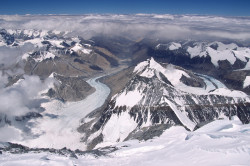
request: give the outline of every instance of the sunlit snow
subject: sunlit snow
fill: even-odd
[[[245,80],[244,81],[243,88],[245,88],[250,85],[250,76],[246,76]]]
[[[77,157],[79,159],[47,153],[38,153],[16,154],[3,153],[0,158],[0,165],[4,165],[13,166],[18,165],[22,166],[35,165],[50,165],[54,166],[61,165],[73,166],[76,165],[86,165],[90,166],[99,165],[108,166],[112,165],[135,166],[149,166],[153,165],[162,166],[168,165],[175,166],[185,165],[187,166],[200,165],[205,166],[218,165],[222,166],[235,165],[249,165],[250,161],[250,125],[242,125],[238,118],[234,117],[232,121],[226,120],[218,120],[208,124],[193,132],[188,131],[182,127],[172,127],[166,130],[162,135],[151,140],[145,141],[132,140],[115,144],[120,149],[111,153],[107,156],[101,156],[98,158],[90,154]]]

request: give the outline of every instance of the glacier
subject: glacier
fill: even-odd
[[[86,146],[81,140],[82,135],[76,130],[81,123],[81,119],[99,107],[104,103],[110,92],[110,89],[104,84],[97,80],[101,78],[101,76],[99,76],[88,80],[87,82],[97,90],[85,99],[81,101],[77,102],[69,102],[63,103],[58,100],[53,100],[49,102],[41,104],[46,111],[42,112],[43,118],[34,119],[30,120],[30,123],[33,123],[33,126],[27,126],[31,128],[31,133],[27,133],[19,131],[18,137],[11,139],[13,143],[17,143],[29,146],[35,148],[56,148],[58,149],[66,147],[74,150],[77,149],[86,149]],[[11,129],[11,126],[7,126],[7,128]]]

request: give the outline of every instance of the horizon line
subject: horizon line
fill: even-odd
[[[93,15],[139,15],[137,16],[144,15],[165,15],[180,16],[184,15],[189,16],[211,16],[228,17],[250,17],[250,15],[229,15],[211,14],[201,14],[187,13],[179,14],[161,13],[83,13],[75,14],[63,13],[55,14],[51,13],[43,14],[33,14],[27,13],[25,14],[0,14],[0,16],[76,16]]]

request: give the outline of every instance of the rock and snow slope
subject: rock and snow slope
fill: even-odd
[[[185,52],[188,57],[189,55],[191,59],[197,57],[210,57],[211,59],[212,64],[217,67],[219,66],[219,61],[223,61],[226,60],[232,65],[234,65],[237,59],[241,61],[246,64],[249,60],[250,56],[250,48],[248,47],[243,47],[239,46],[235,43],[225,44],[221,42],[187,42],[182,44],[180,43],[171,42],[167,44],[158,44],[156,47],[157,50],[168,50],[177,52],[178,50],[180,54],[182,50],[183,51]]]
[[[4,61],[8,61],[8,58],[13,57],[13,60],[16,55],[16,61],[12,63],[19,64],[16,66],[21,66],[25,73],[29,75],[37,75],[43,79],[47,77],[54,72],[66,76],[77,76],[79,75],[89,77],[89,76],[109,69],[115,65],[118,65],[118,58],[109,52],[105,49],[101,47],[96,48],[94,41],[90,40],[86,40],[82,37],[78,36],[67,35],[67,32],[50,31],[28,30],[8,30],[0,28],[0,49],[2,53],[1,55]],[[5,69],[7,67],[2,65],[1,69]],[[14,55],[10,53],[15,50]],[[11,54],[8,56],[6,55]]]
[[[177,41],[180,47],[176,47],[172,50],[173,42],[161,42],[165,44],[160,44],[157,42],[151,46],[153,49],[149,49],[148,56],[153,56],[158,60],[180,66],[186,69],[192,70],[194,72],[201,73],[212,76],[217,79],[223,82],[226,86],[236,90],[242,91],[250,95],[250,86],[245,86],[248,84],[244,84],[246,77],[250,75],[249,68],[250,49],[248,44],[243,44],[239,42],[231,41],[232,42],[226,41],[223,42],[219,41],[210,42],[212,41],[195,41],[189,40],[187,41]]]
[[[220,82],[207,76],[200,77],[190,72],[179,67],[168,64],[159,64],[152,58],[142,62],[135,67],[133,73],[134,75],[123,90],[113,96],[107,107],[102,113],[99,119],[93,121],[90,129],[93,133],[91,136],[85,135],[88,144],[92,146],[102,142],[102,146],[134,138],[141,139],[145,139],[159,135],[164,129],[178,125],[183,126],[187,129],[192,131],[207,123],[220,118],[230,118],[235,115],[238,116],[243,123],[249,123],[250,119],[249,113],[250,109],[249,98],[245,93],[228,89]]]

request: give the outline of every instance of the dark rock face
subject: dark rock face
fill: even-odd
[[[250,71],[248,70],[237,70],[235,71],[226,73],[226,74],[221,77],[226,80],[227,83],[231,85],[232,86],[228,86],[234,89],[238,89],[238,90],[243,88],[243,84],[246,77],[250,75]],[[244,88],[245,93],[246,92],[250,92],[248,90]]]
[[[84,64],[84,61],[78,58],[76,58],[75,57],[74,62],[77,62],[81,64]]]
[[[156,124],[156,125],[149,127],[144,127],[139,130],[135,130],[129,134],[125,140],[124,141],[132,139],[137,139],[141,141],[144,140],[144,141],[154,138],[152,137],[157,137],[161,135],[164,131],[165,130],[171,127],[171,125],[165,124]]]
[[[193,77],[189,78],[183,75],[182,76],[180,80],[182,82],[186,85],[188,86],[197,87],[204,87],[204,82],[199,78],[198,77],[196,78]]]
[[[83,77],[67,77],[59,75],[54,74],[55,79],[58,80],[58,83],[56,84],[54,89],[49,89],[49,91],[47,93],[48,96],[54,98],[56,98],[63,101],[77,101],[82,100],[89,95],[95,91],[95,89],[89,85],[86,81],[83,80]]]
[[[94,70],[100,71],[104,70],[103,69],[96,65],[91,65],[90,68]]]
[[[88,145],[87,150],[91,150],[94,149],[95,146],[100,143],[103,142],[103,136],[101,133],[100,135],[93,139]]]
[[[8,82],[6,86],[6,87],[11,86],[16,83],[19,79],[23,78],[23,76],[21,75],[16,75],[12,76],[9,76],[8,78]]]

